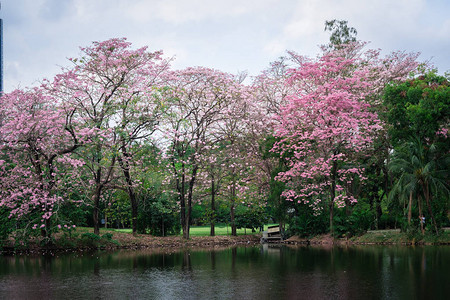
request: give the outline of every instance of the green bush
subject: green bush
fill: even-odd
[[[100,246],[100,242],[101,238],[99,235],[92,233],[82,233],[80,241],[82,246],[90,248],[96,248]]]
[[[112,233],[105,233],[101,238],[108,241],[111,241],[113,236]]]
[[[379,229],[390,229],[403,228],[405,224],[406,221],[403,216],[397,215],[399,214],[393,214],[385,213],[381,215],[379,222]]]
[[[299,204],[295,206],[295,211],[288,220],[288,225],[287,236],[296,235],[303,237],[308,237],[320,234],[328,233],[329,225],[328,214],[323,211],[321,215],[314,216],[312,208],[304,204]]]
[[[77,246],[75,239],[72,238],[69,233],[64,232],[64,233],[60,238],[55,241],[56,245],[61,248],[76,248]]]
[[[361,209],[357,206],[356,206],[350,215],[346,215],[346,209],[341,209],[337,210],[333,220],[334,220],[334,232],[335,236],[340,237],[344,236],[349,237],[362,234],[369,230],[373,222],[374,218],[374,214],[372,211]]]
[[[137,222],[137,231],[140,233],[149,233],[156,236],[178,235],[181,229],[181,226],[178,213],[173,204],[172,200],[161,195],[157,198],[151,198],[141,199],[139,207]]]
[[[113,244],[120,247],[120,243],[117,241],[112,239],[113,235],[111,233],[107,233],[103,235],[100,237],[99,235],[92,233],[83,233],[81,236],[80,240],[81,246],[91,248],[101,248]]]
[[[0,220],[1,224],[0,229],[0,248],[4,246],[7,242],[8,236],[12,233],[15,228],[15,223],[13,219],[9,218],[10,210],[4,207],[0,207]]]
[[[257,229],[261,227],[266,223],[267,223],[268,219],[267,215],[264,209],[259,207],[253,207],[239,206],[236,211],[236,215],[235,222],[237,228],[250,228],[253,232]]]

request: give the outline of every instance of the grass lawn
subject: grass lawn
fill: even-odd
[[[190,235],[193,236],[209,236],[210,234],[210,226],[208,225],[206,226],[192,226],[190,229]],[[215,229],[215,234],[218,235],[231,235],[231,226],[227,226],[226,224],[216,224]],[[246,230],[242,228],[243,229],[237,229],[237,233],[238,235],[251,234],[255,234],[259,233],[259,230],[253,233],[251,229],[246,229]],[[267,226],[264,227],[267,228]]]
[[[208,225],[206,226],[191,226],[190,231],[190,236],[209,236],[210,232],[210,226]],[[227,226],[226,224],[216,224],[215,229],[215,235],[231,235],[231,226]],[[110,231],[117,232],[132,233],[132,229],[128,228],[122,229],[106,228],[100,228],[100,234]],[[237,235],[252,234],[258,234],[259,230],[253,233],[252,233],[251,229],[245,229],[237,229]],[[79,232],[92,232],[93,230],[92,228],[82,227],[78,227]],[[264,225],[264,230],[267,230],[267,226],[275,225],[273,224]],[[182,235],[182,233],[179,234]]]

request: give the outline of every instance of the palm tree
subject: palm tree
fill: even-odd
[[[423,232],[422,196],[424,199],[435,230],[437,235],[438,231],[431,204],[434,195],[441,192],[450,196],[448,178],[450,157],[447,153],[440,157],[435,144],[429,145],[423,144],[419,138],[415,138],[410,142],[406,143],[403,147],[393,153],[393,158],[389,164],[389,169],[398,177],[389,197],[397,194],[401,197],[409,197],[408,214],[408,222],[410,223],[413,195],[417,198],[422,231]]]

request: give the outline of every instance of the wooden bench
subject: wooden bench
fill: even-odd
[[[266,242],[278,242],[282,240],[282,236],[279,227],[279,225],[275,225],[271,226],[268,226],[268,230],[263,232],[263,237],[261,238],[261,242],[265,243]]]

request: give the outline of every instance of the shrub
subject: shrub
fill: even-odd
[[[9,236],[13,231],[15,226],[15,222],[13,222],[13,219],[9,218],[10,210],[5,208],[6,207],[0,207],[0,220],[1,224],[0,229],[0,248],[4,246],[7,242],[7,240]]]
[[[137,229],[139,233],[149,233],[156,236],[160,236],[175,235],[179,233],[181,229],[179,218],[179,215],[174,208],[170,199],[163,197],[157,198],[147,198],[141,201],[137,221]]]
[[[113,236],[111,233],[105,233],[101,238],[108,241],[111,241]]]
[[[99,235],[93,233],[89,233],[82,233],[80,241],[82,246],[90,248],[97,248],[100,246],[100,242],[101,238]]]
[[[304,204],[298,204],[295,208],[295,212],[288,220],[288,229],[286,233],[288,235],[297,235],[301,237],[308,237],[320,234],[323,234],[328,232],[329,223],[327,214],[323,213],[317,216],[314,216],[312,209],[308,206]]]
[[[345,236],[349,237],[362,234],[369,230],[371,226],[374,219],[374,214],[372,211],[361,209],[357,206],[353,210],[351,214],[347,216],[345,209],[338,210],[334,218],[334,232],[335,236],[340,237]]]

